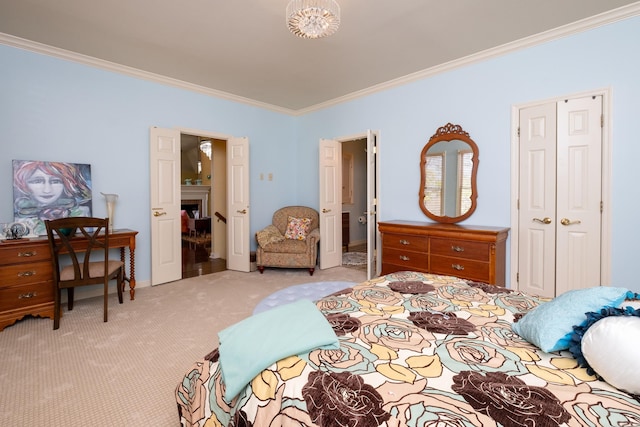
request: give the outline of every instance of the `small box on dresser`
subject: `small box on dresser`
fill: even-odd
[[[509,228],[482,226],[472,226],[410,221],[395,220],[378,223],[379,229],[382,236],[382,275],[398,271],[407,270],[454,276],[475,281],[504,286],[506,270],[506,244]]]

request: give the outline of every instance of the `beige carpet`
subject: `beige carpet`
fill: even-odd
[[[262,298],[287,286],[304,283],[326,281],[365,281],[366,273],[360,270],[339,267],[326,270],[317,270],[311,277],[306,270],[266,269],[264,274],[227,271],[137,290],[135,301],[126,300],[120,306],[115,295],[110,298],[109,323],[102,323],[102,297],[77,301],[73,311],[64,313],[59,331],[52,330],[52,319],[27,318],[0,332],[0,426],[136,426],[147,425],[159,427],[179,425],[173,390],[190,366],[216,346],[218,331],[248,316]]]

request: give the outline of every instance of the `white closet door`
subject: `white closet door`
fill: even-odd
[[[519,190],[519,204],[518,277],[520,290],[548,297],[553,297],[569,290],[601,285],[600,264],[601,240],[602,126],[602,96],[590,96],[526,108],[520,111]]]
[[[557,194],[557,242],[556,295],[571,290],[600,285],[601,211],[601,198],[602,128],[601,124],[602,110],[602,96],[591,96],[583,98],[571,99],[558,103]]]
[[[519,168],[520,172],[519,189],[519,226],[520,234],[518,251],[519,255],[519,289],[529,293],[550,297],[555,295],[556,193],[556,105],[554,103],[526,108],[520,111],[520,152]]]

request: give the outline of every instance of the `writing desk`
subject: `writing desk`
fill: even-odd
[[[48,240],[45,236],[0,242],[0,331],[5,327],[12,324],[28,315],[53,318],[54,296],[53,271]],[[130,299],[135,300],[135,251],[137,230],[119,229],[109,233],[109,248],[120,249],[120,260],[125,263],[125,249],[129,248],[129,276],[125,275],[125,280],[129,282]],[[79,249],[87,246],[87,240],[79,235],[72,239],[73,247]]]

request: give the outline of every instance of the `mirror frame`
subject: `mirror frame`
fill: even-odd
[[[464,220],[470,217],[475,211],[477,204],[477,189],[476,178],[479,161],[478,154],[478,148],[467,132],[463,130],[461,126],[448,123],[444,126],[438,128],[436,132],[429,140],[422,150],[420,160],[420,168],[421,176],[419,194],[419,205],[424,214],[432,220],[441,223],[456,223]],[[472,161],[471,184],[471,205],[468,211],[462,215],[456,217],[444,216],[438,216],[428,211],[424,203],[426,176],[425,165],[426,167],[426,155],[430,147],[440,142],[445,141],[449,142],[454,140],[459,140],[468,144],[473,152]]]

